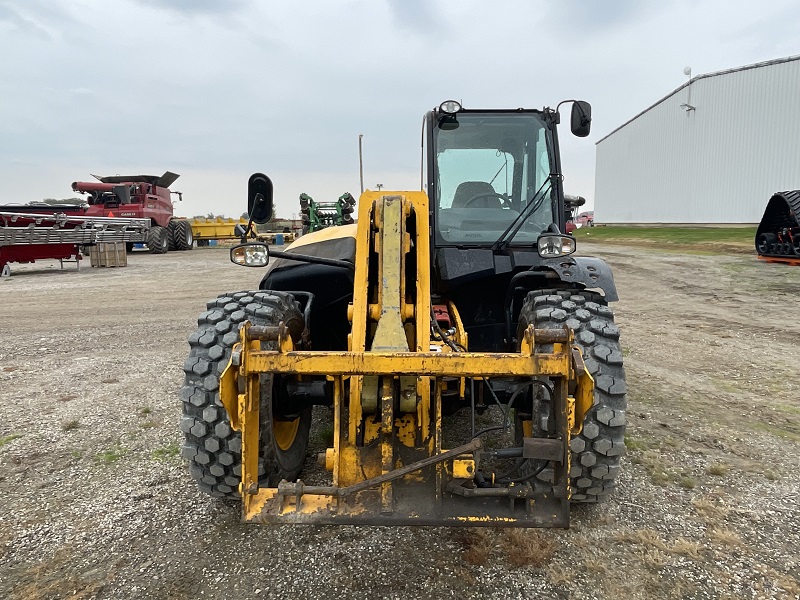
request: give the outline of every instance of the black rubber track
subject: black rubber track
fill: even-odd
[[[185,435],[185,441],[181,451],[182,456],[189,461],[190,472],[202,490],[216,497],[239,498],[238,488],[241,478],[241,438],[239,433],[231,429],[226,412],[219,400],[219,377],[229,361],[232,346],[239,341],[239,327],[246,319],[256,325],[276,325],[283,320],[291,330],[303,330],[303,318],[291,294],[258,291],[230,293],[222,295],[207,304],[207,311],[201,314],[198,320],[198,328],[189,338],[190,352],[184,366],[185,382],[180,394],[183,406],[183,415],[180,426]],[[278,450],[271,437],[272,377],[263,376],[261,384],[261,454],[259,464],[260,482],[274,487],[281,479],[295,480],[306,456],[311,420],[311,408],[302,411],[297,435],[291,447],[285,451]]]
[[[624,442],[626,399],[626,385],[622,353],[619,342],[619,330],[613,320],[613,313],[598,293],[569,290],[543,290],[529,293],[520,312],[520,331],[531,322],[539,329],[559,328],[566,324],[575,331],[575,343],[581,348],[585,363],[595,382],[594,405],[585,417],[582,434],[572,439],[571,480],[574,502],[596,502],[613,490],[620,467],[620,458],[625,452]],[[552,482],[553,471],[548,467],[537,476],[542,480]]]

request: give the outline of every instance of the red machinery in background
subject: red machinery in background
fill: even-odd
[[[8,262],[29,263],[44,259],[68,260],[73,259],[79,262],[82,258],[82,248],[100,243],[121,242],[131,244],[145,240],[149,229],[149,221],[145,219],[85,216],[81,207],[75,206],[27,206],[0,207],[0,274],[9,275]]]
[[[123,176],[94,176],[97,182],[72,182],[72,190],[87,195],[88,206],[85,210],[85,216],[141,218],[148,219],[151,225],[145,241],[151,253],[165,253],[169,250],[190,250],[193,246],[193,235],[191,226],[188,220],[174,217],[171,194],[176,194],[182,199],[181,192],[170,191],[169,187],[180,175],[167,171],[161,176],[145,175]]]
[[[188,220],[174,217],[171,194],[182,194],[170,191],[169,186],[180,176],[168,171],[160,176],[145,175],[94,177],[98,181],[72,183],[73,191],[86,195],[86,203],[52,204],[41,202],[0,206],[0,271],[7,273],[9,262],[32,262],[43,259],[74,259],[79,261],[86,247],[105,242],[124,242],[129,252],[136,243],[145,243],[151,253],[161,254],[171,250],[190,250],[193,246],[193,232]]]

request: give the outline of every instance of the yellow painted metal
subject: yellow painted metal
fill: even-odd
[[[325,452],[325,463],[324,465],[326,470],[332,472],[334,468],[336,453],[334,448],[327,448]]]
[[[384,376],[381,397],[381,413],[382,417],[381,430],[381,473],[385,474],[393,470],[394,448],[393,438],[394,418],[394,412],[393,408],[394,400],[394,383],[391,377]],[[391,482],[386,482],[381,485],[381,514],[391,514],[392,508],[393,491]]]
[[[244,219],[235,219],[218,217],[211,219],[205,219],[195,218],[189,220],[194,239],[208,240],[213,239],[239,239],[240,236],[235,235],[234,228],[238,225],[247,226],[248,221]]]
[[[395,419],[395,430],[398,441],[408,447],[415,447],[417,444],[417,424],[416,415],[411,413],[405,413]]]
[[[452,465],[452,476],[457,479],[464,479],[471,480],[475,474],[475,461],[471,459],[454,459]]]
[[[281,450],[286,451],[290,449],[296,437],[300,422],[300,418],[289,421],[281,421],[273,419],[272,428],[273,436],[276,444]]]
[[[430,291],[428,223],[428,198],[423,192],[367,192],[359,199],[359,223],[371,223],[373,227],[362,227],[356,230],[356,255],[353,302],[348,311],[352,324],[349,346],[351,352],[373,354],[383,345],[394,347],[402,345],[398,323],[412,322],[414,338],[410,344],[404,327],[405,349],[414,352],[429,351],[430,338],[428,317],[419,320],[418,315],[428,315],[430,310]],[[355,445],[364,434],[363,410],[377,410],[378,388],[377,379],[365,378],[359,374],[350,378],[350,393],[348,443]],[[416,390],[412,381],[402,380],[401,388],[417,395],[416,409],[421,436],[430,445],[430,388],[417,378]],[[405,260],[413,260],[415,277],[413,295],[406,280]],[[370,258],[373,252],[378,255],[379,273],[369,273]],[[412,374],[398,364],[396,369],[381,369],[373,374],[390,373]],[[383,319],[387,319],[389,335],[384,333]],[[393,357],[398,355],[397,349],[385,354]],[[341,372],[334,369],[327,372]]]
[[[343,382],[341,377],[335,377],[333,382],[334,404],[334,432],[332,465],[331,469],[333,474],[333,485],[336,486],[340,485],[340,459],[342,450],[341,443],[341,434],[342,430],[341,421],[341,415],[343,399]]]
[[[577,385],[574,400],[574,420],[572,424],[571,431],[572,435],[578,435],[582,430],[584,420],[586,413],[590,410],[594,403],[594,388],[595,386],[593,378],[584,365],[580,350],[577,346],[573,348],[573,357],[576,363]]]
[[[346,375],[375,375],[401,373],[410,375],[429,376],[497,377],[504,376],[562,376],[571,372],[571,353],[564,353],[527,355],[519,353],[429,352],[404,352],[400,353],[384,352],[294,351],[283,354],[276,351],[258,351],[249,356],[250,368],[255,371],[323,375],[331,373]]]
[[[239,370],[231,360],[224,370],[220,378],[219,387],[220,401],[227,412],[231,426],[235,430],[240,430],[239,415],[239,408],[240,402],[238,390],[238,382]],[[234,345],[233,354],[236,354],[241,351],[241,343]]]
[[[380,308],[380,313],[371,345],[371,351],[408,351],[409,347],[401,316],[401,307],[405,299],[405,279],[402,275],[406,257],[402,245],[404,231],[402,215],[402,199],[398,197],[383,197],[378,211],[382,224],[380,232],[382,250],[378,257],[379,261],[378,269],[381,275],[379,283],[376,287],[378,294],[377,304]]]
[[[531,420],[523,420],[522,423],[522,429],[523,437],[529,437],[527,438],[533,437],[533,429]]]
[[[449,313],[453,319],[453,326],[456,331],[454,338],[456,343],[461,346],[465,350],[469,348],[468,343],[468,335],[466,331],[457,308],[453,302],[448,302],[448,309]]]
[[[353,224],[327,228],[303,235],[293,242],[287,249],[296,249],[311,244],[334,239],[339,239],[347,237],[356,238],[357,225]]]
[[[246,392],[240,399],[239,405],[240,409],[239,421],[242,437],[242,481],[240,491],[244,498],[258,490],[259,436],[260,393],[260,380],[258,376],[246,378]]]
[[[209,240],[240,239],[240,236],[236,235],[234,231],[236,226],[239,225],[246,227],[248,223],[248,219],[238,219],[219,217],[214,218],[198,218],[188,219],[195,240]],[[256,234],[259,241],[267,243],[274,243],[276,236],[281,235],[286,244],[294,242],[294,233],[288,232],[270,232],[268,233],[260,232]]]

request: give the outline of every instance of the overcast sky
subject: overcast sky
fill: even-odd
[[[246,208],[246,178],[254,171],[263,171],[274,180],[278,213],[287,217],[298,211],[297,196],[303,191],[322,201],[334,200],[343,192],[359,193],[358,134],[364,134],[365,184],[390,189],[418,189],[422,114],[447,98],[459,99],[467,108],[552,107],[565,98],[587,99],[593,106],[592,136],[574,139],[562,125],[561,138],[566,192],[594,198],[595,142],[628,119],[685,82],[685,65],[697,75],[800,53],[797,37],[800,9],[798,0],[637,2],[633,0],[580,1],[364,0],[310,0],[282,3],[245,0],[0,0],[0,203],[72,196],[71,181],[89,179],[91,174],[159,174],[168,169],[182,175],[171,188],[185,193],[175,212],[187,216],[209,213],[237,216]]]

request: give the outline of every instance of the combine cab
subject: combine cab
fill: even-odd
[[[800,266],[800,190],[781,192],[774,194],[768,203],[764,214],[756,232],[755,245],[760,259],[770,262],[781,262]]]

